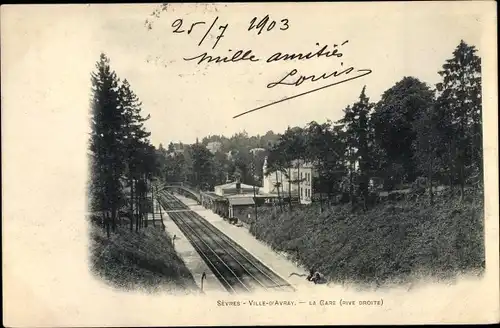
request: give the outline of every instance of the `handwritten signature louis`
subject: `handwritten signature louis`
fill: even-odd
[[[295,68],[279,81],[267,84],[267,88],[272,88],[278,85],[298,86],[307,81],[315,82],[332,78],[342,77],[341,79],[326,85],[279,100],[267,104],[241,113],[232,118],[237,118],[250,113],[279,103],[303,96],[315,92],[337,85],[363,77],[372,73],[372,69],[355,69],[354,67],[350,67],[343,70],[338,70],[328,73],[324,73],[318,76],[313,75],[307,76],[301,75],[295,80],[291,80],[288,78],[294,76],[299,72]]]

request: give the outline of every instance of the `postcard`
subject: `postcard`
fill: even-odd
[[[64,5],[6,5],[1,7],[3,317],[5,327],[35,327],[313,325],[499,323],[498,135],[496,3],[491,1],[425,2],[68,4]]]

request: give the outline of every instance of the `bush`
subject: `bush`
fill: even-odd
[[[427,199],[380,204],[366,212],[351,213],[350,205],[342,205],[328,208],[321,214],[318,204],[281,213],[278,208],[259,208],[257,221],[250,222],[250,232],[258,239],[267,243],[275,250],[289,253],[292,258],[307,268],[319,269],[329,280],[337,282],[353,281],[360,283],[373,283],[380,284],[408,279],[415,275],[425,275],[443,278],[447,278],[464,271],[484,269],[484,247],[483,204],[482,198],[477,195],[468,201],[460,202],[458,198],[451,199],[437,198],[434,205],[430,206]]]

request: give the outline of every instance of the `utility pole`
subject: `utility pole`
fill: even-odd
[[[152,210],[152,221],[154,227],[155,225],[155,214],[154,197],[154,186],[152,182],[151,184],[151,194],[152,204],[151,202]]]
[[[147,228],[148,226],[148,218],[147,199],[148,183],[148,177],[145,173],[144,178],[144,184],[145,182],[144,191],[144,195],[143,199],[144,207],[143,220],[143,226]]]
[[[252,173],[254,182],[253,183],[253,191],[254,199],[255,217],[255,221],[257,221],[257,202],[256,195],[255,182],[256,184],[255,177],[255,153],[253,153],[252,162]]]
[[[206,272],[204,271],[201,278],[201,290],[203,293],[203,284],[205,279],[206,281]]]
[[[162,227],[165,231],[165,229],[166,228],[163,220],[162,210],[162,206],[160,202],[160,198],[158,196],[158,189],[156,189],[157,201],[160,214],[160,221],[162,225]]]

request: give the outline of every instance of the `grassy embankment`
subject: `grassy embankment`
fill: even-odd
[[[142,228],[138,233],[129,231],[127,226],[118,226],[118,231],[108,239],[105,231],[94,223],[91,223],[90,231],[91,239],[91,266],[93,273],[105,280],[108,284],[122,289],[135,290],[142,290],[148,292],[180,292],[184,293],[195,292],[197,288],[192,276],[182,259],[176,253],[170,237],[159,225],[155,227],[151,225],[147,228]]]
[[[287,253],[293,261],[308,269],[313,268],[322,272],[329,281],[336,283],[356,283],[362,286],[380,286],[385,284],[407,282],[415,278],[428,277],[439,280],[454,278],[458,273],[469,272],[482,273],[484,268],[484,216],[482,196],[469,196],[461,203],[458,198],[449,199],[437,198],[435,205],[430,206],[428,200],[414,201],[403,201],[381,204],[364,212],[351,213],[350,205],[341,205],[330,207],[320,214],[319,205],[313,205],[286,211],[282,213],[277,208],[259,208],[258,220],[249,222],[251,232],[256,238],[265,242],[277,251]]]

